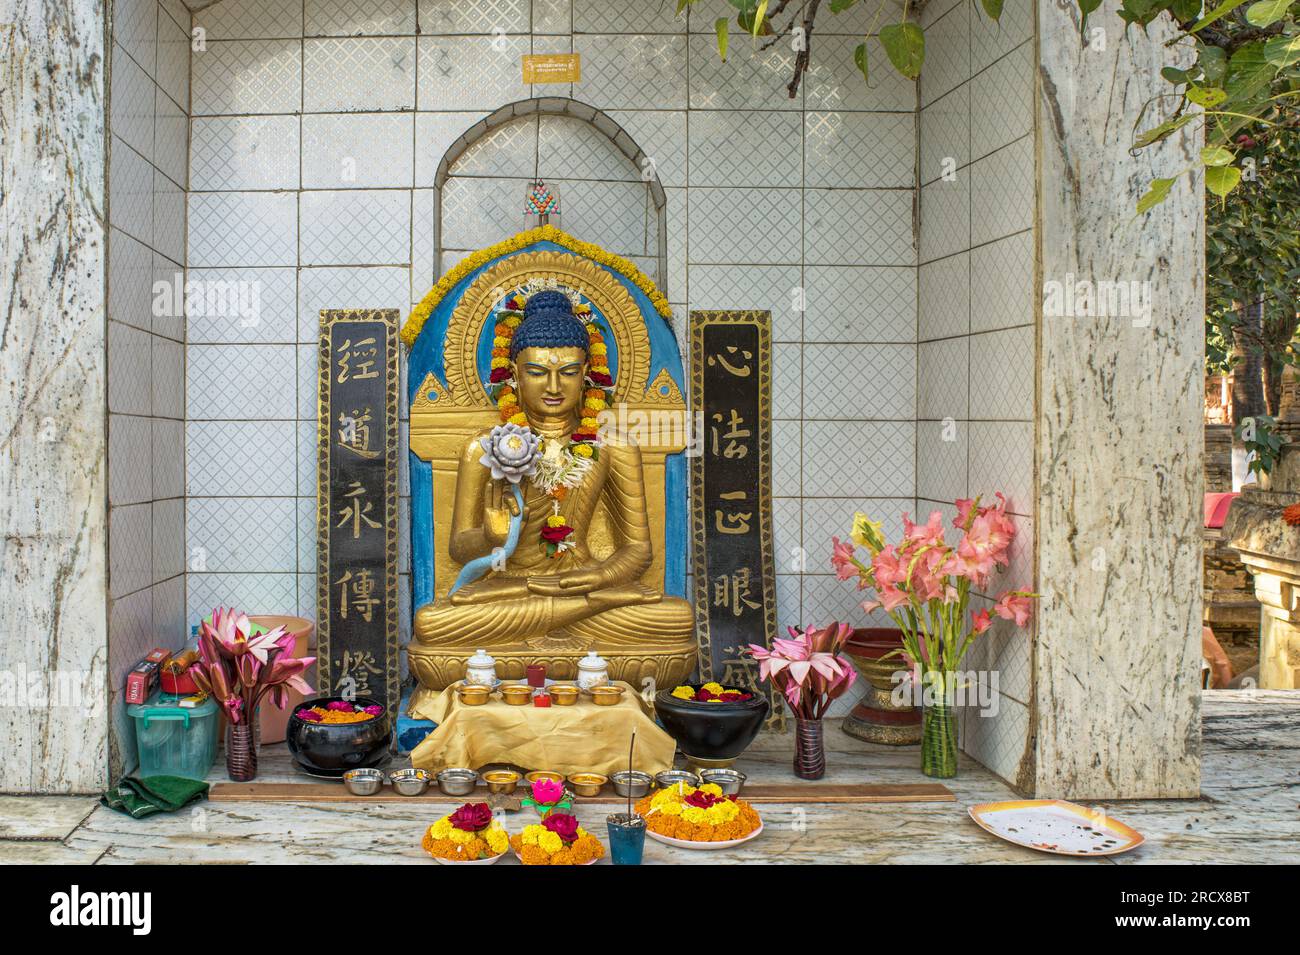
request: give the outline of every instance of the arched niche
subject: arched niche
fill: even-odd
[[[652,159],[616,120],[595,107],[564,97],[538,97],[504,105],[465,130],[440,157],[434,183],[435,249],[436,271],[440,274],[465,255],[523,229],[523,183],[539,178],[559,186],[562,210],[557,225],[565,231],[631,260],[667,295],[667,198]],[[577,139],[568,156],[549,137]]]

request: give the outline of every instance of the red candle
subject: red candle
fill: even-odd
[[[534,696],[533,701],[535,707],[551,707],[551,697],[545,693]]]
[[[542,688],[545,684],[546,668],[545,664],[533,664],[526,667],[528,685],[535,688]]]

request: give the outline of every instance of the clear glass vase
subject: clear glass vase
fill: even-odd
[[[957,774],[958,733],[955,707],[943,698],[924,706],[921,750],[922,758],[922,770],[925,775],[937,778],[954,778]]]

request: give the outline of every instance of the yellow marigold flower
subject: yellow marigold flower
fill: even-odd
[[[672,691],[671,695],[677,698],[689,700],[693,698],[695,693],[694,689],[689,686],[678,686]]]
[[[493,339],[493,348],[508,347],[510,339],[499,336],[495,336]]]
[[[494,369],[507,367],[509,365],[509,361],[504,358],[493,358],[489,366]]]
[[[549,527],[558,527],[563,526],[566,522],[562,515],[553,515],[546,518],[546,522]]]
[[[527,415],[521,412],[520,413],[514,414],[508,419],[508,423],[511,423],[522,426],[528,424]]]
[[[712,783],[705,783],[699,787],[699,791],[718,797],[722,796],[722,790],[719,785]]]
[[[538,837],[538,844],[542,849],[551,854],[555,854],[562,849],[564,844],[559,835],[548,830],[543,830]]]
[[[525,845],[537,845],[540,834],[545,831],[543,827],[537,824],[533,824],[525,827],[521,835],[521,839]]]
[[[516,329],[520,325],[522,320],[518,317],[513,315],[505,318],[504,323],[514,329]]]
[[[717,682],[710,682],[703,685],[700,689],[707,690],[713,694],[719,694],[724,692],[724,688]]]
[[[577,456],[587,458],[593,457],[593,448],[588,444],[582,443],[584,444],[577,444],[573,449],[573,453]]]
[[[448,833],[447,838],[454,842],[461,844],[467,843],[475,838],[475,834],[471,832],[467,832],[458,828],[452,827]]]
[[[587,408],[597,412],[604,410],[609,406],[606,401],[602,399],[588,399],[586,403]]]
[[[690,823],[698,825],[706,822],[706,810],[692,806],[687,806],[682,809],[681,814],[682,819]]]
[[[447,835],[451,829],[451,825],[448,817],[443,817],[433,824],[430,829],[430,833],[434,839],[439,840],[447,838]]]
[[[594,417],[584,417],[580,419],[580,426],[594,429],[598,427],[599,425],[598,419]]]
[[[602,356],[607,354],[607,346],[599,343],[591,345],[591,355],[600,355]]]
[[[506,832],[500,828],[495,826],[487,832],[487,841],[493,855],[498,855],[504,852],[508,845],[508,837]]]

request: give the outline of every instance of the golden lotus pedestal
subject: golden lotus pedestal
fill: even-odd
[[[894,701],[894,673],[906,665],[897,654],[882,660],[883,655],[901,646],[899,631],[886,628],[866,628],[856,630],[844,649],[860,675],[869,684],[866,694],[842,723],[843,732],[863,741],[892,745],[914,745],[920,743],[922,735],[922,715],[918,708]]]
[[[696,665],[697,651],[693,639],[652,648],[608,649],[598,645],[594,647],[607,662],[610,680],[626,682],[640,691],[649,684],[652,688],[672,687],[684,683]],[[411,700],[410,715],[418,717],[421,704],[433,700],[441,690],[463,678],[468,654],[474,651],[463,648],[426,648],[413,643],[408,648],[408,659],[411,671],[420,682]],[[567,649],[536,649],[524,646],[514,648],[494,646],[489,651],[496,660],[498,677],[504,680],[524,680],[529,665],[545,665],[548,679],[572,680],[577,678],[579,660],[587,654],[587,648]]]

